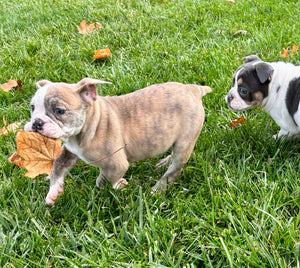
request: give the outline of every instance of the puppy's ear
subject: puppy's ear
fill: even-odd
[[[254,61],[261,61],[261,60],[258,56],[254,55],[249,55],[251,56],[247,56],[243,58],[245,62],[246,63]]]
[[[257,75],[261,83],[264,83],[268,81],[270,82],[272,78],[272,73],[273,75],[274,70],[272,66],[264,62],[262,62],[255,65]]]
[[[89,103],[91,103],[97,99],[97,92],[96,85],[99,84],[111,84],[111,82],[108,82],[100,80],[89,78],[84,78],[76,84],[76,88],[80,95],[82,99],[83,100]]]
[[[37,82],[36,81],[36,85],[37,89],[38,89],[48,84],[53,83],[51,81],[45,80],[41,80]]]

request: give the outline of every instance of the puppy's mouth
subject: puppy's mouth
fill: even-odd
[[[230,105],[231,104],[227,102],[227,104],[230,109],[230,110],[235,111],[237,111]]]
[[[231,110],[235,112],[237,112],[241,111],[241,110],[234,108],[231,106],[230,102],[227,102],[227,104],[230,109]]]
[[[48,123],[44,123],[38,126],[37,125],[36,121],[32,122],[29,122],[25,124],[24,129],[25,131],[30,132],[35,132],[40,134],[46,137],[51,138],[58,139],[56,138],[61,138],[62,134],[63,134],[61,130],[59,128],[52,124]]]
[[[228,107],[234,112],[242,112],[248,110],[252,108],[252,106],[241,108],[234,108],[229,104],[231,103],[228,103]]]
[[[226,99],[225,97],[228,107],[233,111],[236,112],[237,110],[231,106],[231,100],[228,99],[226,95]]]

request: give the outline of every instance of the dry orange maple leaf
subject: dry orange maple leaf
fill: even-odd
[[[111,53],[109,48],[105,49],[101,49],[96,51],[94,51],[94,54],[93,59],[100,59],[105,58],[111,56]]]
[[[10,79],[12,80],[9,80],[8,82],[1,85],[0,86],[1,87],[3,91],[7,92],[18,86],[18,82],[14,80]]]
[[[293,55],[296,54],[298,50],[298,46],[294,45],[292,47],[292,53]]]
[[[24,121],[23,119],[21,122],[17,122],[7,125],[7,123],[4,117],[3,118],[4,127],[1,129],[0,130],[0,137],[1,135],[8,136],[9,132],[14,132],[18,129],[19,129],[22,124]]]
[[[83,35],[85,35],[91,33],[92,33],[95,28],[98,30],[101,30],[102,29],[102,25],[100,23],[96,22],[91,24],[87,24],[85,20],[84,20],[79,24],[81,25],[77,26],[78,32]]]
[[[282,54],[279,56],[285,59],[288,57],[288,53],[289,53],[288,49],[283,48],[283,54]],[[294,45],[292,47],[291,55],[295,55],[296,54],[298,50],[298,46]]]
[[[283,54],[282,54],[279,56],[285,59],[287,58],[288,54],[288,49],[283,48]]]
[[[15,164],[22,168],[27,169],[26,177],[33,178],[41,174],[46,174],[50,175],[52,169],[54,164],[55,159],[58,157],[62,150],[61,145],[61,140],[57,139],[52,139],[35,132],[27,132],[20,130],[17,134],[16,139],[17,147],[17,151],[9,159],[10,162]]]
[[[5,127],[7,124],[7,120],[6,122],[4,115],[3,118],[3,123]]]
[[[230,128],[233,129],[239,126],[244,124],[246,121],[246,119],[244,118],[237,118],[237,119],[232,121],[231,123],[230,121]]]

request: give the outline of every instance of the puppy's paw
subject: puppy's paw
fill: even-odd
[[[56,196],[56,198],[53,196],[51,196],[47,195],[45,202],[45,204],[49,206],[53,206],[57,198]]]
[[[64,193],[63,187],[63,183],[57,183],[51,186],[46,198],[45,203],[46,205],[53,206],[58,197]]]
[[[96,181],[96,186],[101,190],[103,190],[105,188],[104,185],[104,179],[100,176],[99,176]]]
[[[128,183],[124,178],[120,178],[117,182],[113,184],[113,189],[121,189],[127,185]]]
[[[168,188],[168,184],[165,182],[158,181],[152,188],[152,189],[151,193],[154,194],[156,192],[160,193],[166,191]]]

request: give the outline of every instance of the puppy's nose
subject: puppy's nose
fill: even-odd
[[[44,124],[44,123],[41,119],[37,118],[32,125],[32,129],[36,132],[40,130],[42,130],[42,128]]]
[[[227,94],[227,102],[230,103],[233,99],[234,98],[232,94],[228,93],[230,94]]]

